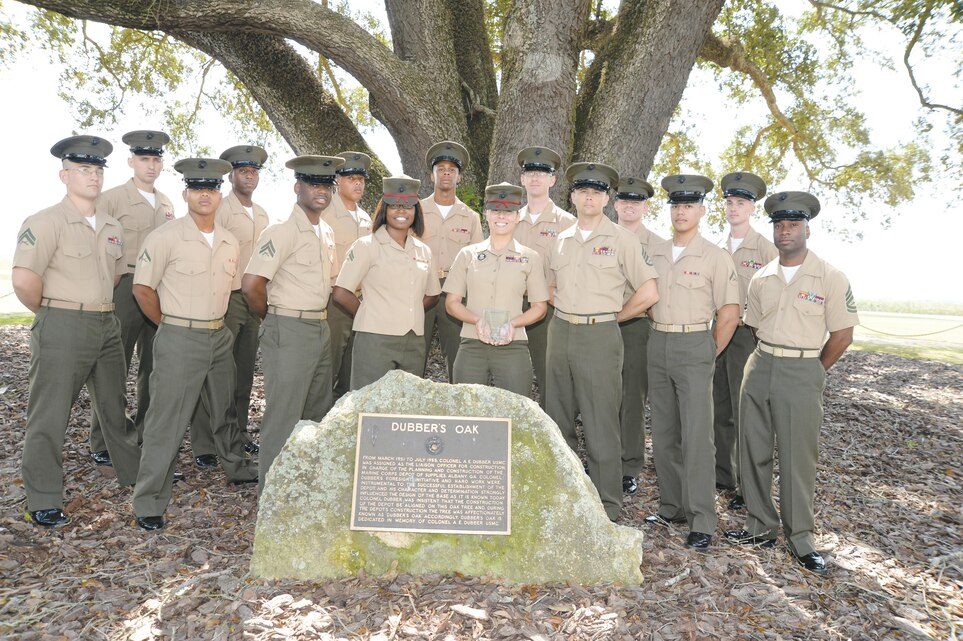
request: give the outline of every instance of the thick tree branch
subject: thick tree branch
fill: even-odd
[[[579,45],[581,49],[595,52],[599,51],[607,45],[615,31],[615,20],[598,19],[589,21],[581,37]]]
[[[931,17],[934,3],[931,0],[927,5],[925,10],[920,17],[915,30],[904,51],[903,62],[907,70],[912,85],[919,97],[920,102],[922,106],[932,109],[942,109],[963,117],[963,110],[943,104],[930,102],[917,82],[913,68],[910,62],[910,57],[914,48],[919,41],[926,24],[927,20]]]

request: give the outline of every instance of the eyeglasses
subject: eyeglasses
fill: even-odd
[[[65,169],[68,171],[77,171],[81,176],[86,177],[94,176],[103,177],[105,173],[103,167],[81,166],[79,167],[72,167]]]

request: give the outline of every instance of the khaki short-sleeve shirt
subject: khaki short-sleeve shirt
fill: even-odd
[[[331,202],[323,211],[321,217],[333,230],[336,247],[336,254],[334,268],[331,275],[331,283],[336,282],[337,277],[349,249],[356,239],[371,234],[372,221],[370,217],[359,205],[356,210],[357,220],[345,206],[339,194],[333,193]]]
[[[419,336],[424,335],[424,315],[423,298],[440,294],[441,290],[437,269],[434,264],[431,249],[411,234],[403,248],[389,236],[386,227],[381,227],[375,233],[358,239],[349,250],[335,285],[354,292],[361,286],[362,300],[353,324],[353,330],[388,335],[401,336],[413,330]]]
[[[650,230],[643,224],[637,229],[634,233],[640,244],[646,256],[648,256],[651,245],[666,240],[661,237]],[[624,302],[627,302],[636,291],[627,285],[624,294]],[[647,316],[644,312],[640,317]]]
[[[778,251],[773,243],[751,228],[737,249],[731,254],[739,280],[740,294],[740,312],[742,315],[746,303],[749,283],[752,277],[767,264],[778,256]],[[724,241],[724,249],[728,250],[731,246],[729,236]]]
[[[151,205],[134,185],[133,178],[125,183],[101,193],[98,203],[110,215],[119,221],[123,227],[126,267],[124,273],[134,273],[140,248],[149,233],[175,217],[173,205],[169,197],[155,189],[155,205]]]
[[[519,221],[512,236],[523,245],[532,248],[541,255],[547,268],[547,258],[560,233],[576,224],[576,217],[557,206],[551,199],[542,212],[532,212],[527,204],[519,210]],[[537,220],[533,221],[533,216],[537,216]]]
[[[126,273],[124,258],[124,238],[123,229],[118,221],[110,216],[98,205],[96,212],[96,232],[67,196],[60,203],[28,217],[20,228],[12,266],[26,268],[40,276],[43,282],[42,297],[63,301],[98,305],[113,301],[114,276]]]
[[[593,314],[616,313],[622,310],[625,290],[628,285],[634,293],[646,281],[658,276],[651,262],[644,252],[635,235],[603,217],[587,239],[583,240],[576,224],[560,233],[549,254],[549,284],[556,287],[554,304],[557,309],[569,314]]]
[[[489,239],[462,249],[457,255],[443,289],[447,293],[467,298],[466,305],[470,311],[481,316],[486,308],[507,310],[512,319],[522,314],[523,297],[527,295],[529,302],[540,302],[549,300],[549,292],[545,277],[542,257],[534,250],[513,240],[500,254],[492,249]],[[474,325],[464,324],[460,335],[465,338],[476,338]],[[524,327],[516,329],[515,340],[528,340]]]
[[[222,201],[216,213],[216,220],[236,237],[239,244],[239,265],[243,267],[248,264],[252,256],[255,243],[270,223],[268,215],[264,208],[253,202],[252,209],[253,217],[249,215],[233,190]],[[232,286],[234,290],[240,290],[243,273],[239,268]]]
[[[182,318],[205,321],[224,318],[238,265],[239,248],[236,237],[215,221],[213,246],[209,245],[202,235],[192,217],[188,215],[165,224],[148,235],[140,254],[134,276],[134,283],[155,289],[159,297],[162,314]]]
[[[755,328],[758,339],[774,345],[810,349],[820,349],[827,338],[827,333],[853,327],[859,323],[856,305],[848,279],[844,274],[809,251],[790,283],[786,283],[780,269],[778,258],[770,262],[753,277],[749,286],[745,323]]]
[[[261,234],[245,272],[267,278],[267,304],[287,309],[303,311],[321,311],[326,308],[331,290],[330,274],[333,268],[335,251],[335,241],[333,231],[323,220],[319,221],[320,238],[301,207],[296,204],[288,221],[270,226]]]
[[[445,278],[458,251],[470,244],[481,242],[484,238],[479,214],[472,210],[463,202],[457,198],[446,219],[442,217],[433,195],[421,200],[421,204],[424,216],[425,230],[421,239],[431,250],[440,278]]]
[[[650,247],[651,259],[659,275],[658,286],[660,299],[649,311],[650,318],[662,324],[688,324],[707,323],[712,321],[718,309],[728,304],[740,304],[738,278],[731,258],[727,251],[710,243],[697,233],[689,242],[677,261],[673,262],[672,248],[673,242],[671,238]]]

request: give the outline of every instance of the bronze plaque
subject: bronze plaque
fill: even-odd
[[[350,529],[422,532],[509,535],[511,528],[510,494],[511,480],[511,419],[443,416],[406,416],[375,414],[360,414]]]

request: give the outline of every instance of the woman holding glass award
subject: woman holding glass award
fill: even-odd
[[[524,192],[522,188],[508,183],[487,186],[485,193],[485,214],[490,232],[488,239],[460,250],[453,263],[443,288],[447,295],[446,308],[449,315],[463,322],[460,343],[453,370],[453,383],[488,384],[490,375],[495,386],[526,396],[530,396],[533,377],[532,365],[524,327],[544,318],[549,294],[542,258],[536,251],[518,243],[513,237]],[[522,313],[522,301],[526,293],[532,307]]]
[[[419,376],[424,376],[425,343],[424,338],[424,310],[436,303],[441,291],[439,279],[430,248],[416,237],[424,232],[424,216],[417,196],[421,181],[402,175],[383,179],[383,195],[373,218],[372,234],[357,239],[348,252],[332,293],[335,302],[354,317],[353,328],[355,332],[350,380],[352,391],[374,382],[392,369],[400,369]],[[363,301],[354,294],[360,286]]]

